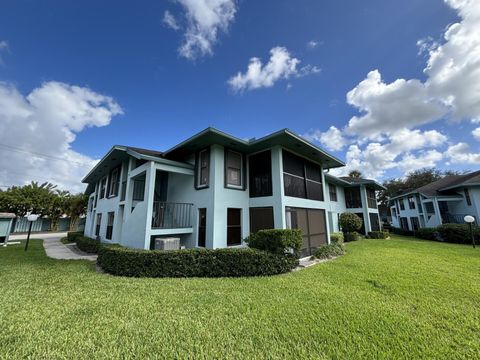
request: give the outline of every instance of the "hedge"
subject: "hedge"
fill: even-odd
[[[100,242],[100,241],[90,238],[82,236],[80,236],[76,238],[76,246],[81,250],[87,253],[91,253],[95,254],[99,252],[99,250],[102,246]]]
[[[344,255],[345,251],[344,245],[343,244],[333,243],[334,244],[325,245],[320,247],[315,251],[314,256],[315,257],[319,259],[327,259],[339,256]]]
[[[368,237],[372,239],[386,239],[391,235],[387,232],[383,231],[372,231],[368,233]]]
[[[332,232],[330,236],[330,239],[331,243],[336,243],[340,244],[344,242],[344,234],[341,232]]]
[[[348,233],[344,233],[344,241],[346,242],[350,242],[359,240],[361,237],[359,233],[357,232],[346,232]]]
[[[404,230],[396,228],[393,228],[393,232],[397,234],[412,236],[414,235],[419,238],[429,240],[463,244],[471,244],[471,236],[469,226],[466,224],[443,224],[434,228],[420,228],[414,232],[409,230]],[[480,239],[480,226],[473,226],[473,229],[475,240],[478,243]]]
[[[413,236],[414,234],[414,232],[410,230],[405,230],[400,228],[392,227],[391,230],[392,233],[399,235],[409,236]]]
[[[83,232],[77,232],[69,231],[71,232],[67,232],[67,238],[69,242],[76,242],[76,239],[83,236]]]
[[[261,230],[251,235],[244,240],[251,247],[259,250],[263,250],[275,254],[282,255],[286,253],[292,253],[297,255],[303,242],[301,230],[297,229],[269,229],[267,230]]]
[[[121,247],[101,246],[97,262],[105,272],[115,275],[131,277],[151,277],[155,278],[170,277],[234,277],[274,275],[289,272],[299,264],[298,257],[289,254],[279,255],[256,249],[247,248],[239,249],[193,249],[164,251],[160,250],[138,250]]]
[[[436,228],[421,228],[416,231],[416,237],[427,240],[437,240],[438,236],[438,233]]]

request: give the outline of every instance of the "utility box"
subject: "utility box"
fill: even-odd
[[[162,237],[160,238],[155,238],[155,245],[154,249],[157,250],[179,250],[180,248],[180,238],[176,237]]]
[[[13,229],[12,228],[13,222],[16,216],[15,214],[11,213],[0,213],[0,245],[7,246],[8,239],[10,234]]]

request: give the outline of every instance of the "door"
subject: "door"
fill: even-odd
[[[326,222],[325,211],[321,209],[293,208],[286,208],[286,214],[287,228],[301,229],[302,233],[303,241],[300,252],[300,257],[306,257],[312,255],[318,247],[327,244],[326,227]]]
[[[199,215],[198,236],[198,247],[206,247],[206,215],[207,209],[205,208],[200,208],[199,211]]]

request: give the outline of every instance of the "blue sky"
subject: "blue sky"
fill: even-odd
[[[470,133],[478,127],[471,120],[477,118],[478,100],[468,98],[455,104],[448,103],[448,91],[455,91],[459,76],[471,76],[475,68],[454,78],[450,90],[428,84],[437,75],[424,73],[427,62],[436,51],[457,60],[455,50],[441,50],[447,28],[456,22],[471,30],[477,23],[478,6],[467,0],[355,1],[272,0],[268,1],[198,0],[204,7],[196,8],[191,0],[134,2],[128,1],[2,1],[0,15],[0,80],[5,88],[0,100],[15,110],[15,98],[19,96],[34,115],[14,121],[0,111],[0,146],[4,162],[20,161],[16,157],[33,152],[40,163],[47,158],[62,170],[54,176],[49,169],[0,171],[0,186],[28,181],[29,177],[55,181],[69,188],[78,189],[78,176],[115,143],[164,150],[205,127],[213,126],[242,138],[258,137],[285,127],[307,136],[349,163],[350,168],[360,167],[367,175],[381,179],[401,175],[425,163],[443,168],[475,169],[480,161],[476,137]],[[275,47],[288,59],[275,65],[291,67],[267,79],[247,78],[247,68],[251,58],[256,57],[265,65]],[[419,83],[396,84],[387,94],[364,95],[377,85],[369,83],[349,102],[346,94],[367,78],[368,73],[377,69],[383,85],[393,84],[397,79],[415,80]],[[180,50],[189,32],[207,37],[208,49],[204,54],[194,43],[188,56]],[[47,126],[53,137],[32,130],[32,124],[48,123],[51,112],[61,120]],[[391,122],[378,135],[366,130],[383,121],[385,115]],[[371,166],[381,152],[391,152],[388,164]],[[424,96],[428,102],[442,103],[443,109],[411,103]],[[394,145],[417,137],[419,145],[404,149]],[[390,101],[395,101],[393,113],[411,109],[414,114],[385,114]],[[64,99],[62,91],[73,100],[57,108],[55,96]],[[90,107],[105,117],[101,122],[91,118]],[[164,22],[166,11],[176,21],[169,26]],[[239,73],[241,81],[235,86],[228,81]],[[348,124],[353,116],[359,117],[360,125]],[[210,9],[220,20],[212,25]],[[332,125],[339,131],[322,136]],[[478,86],[471,83],[473,94],[480,94]],[[421,40],[429,51],[419,53]],[[333,133],[341,139],[332,144]],[[56,125],[64,130],[57,134],[54,129]],[[365,110],[372,115],[364,119]],[[104,97],[92,102],[94,96]]]

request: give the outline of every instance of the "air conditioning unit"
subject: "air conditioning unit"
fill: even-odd
[[[180,238],[176,237],[163,237],[161,238],[155,238],[155,250],[179,250],[180,248]]]

